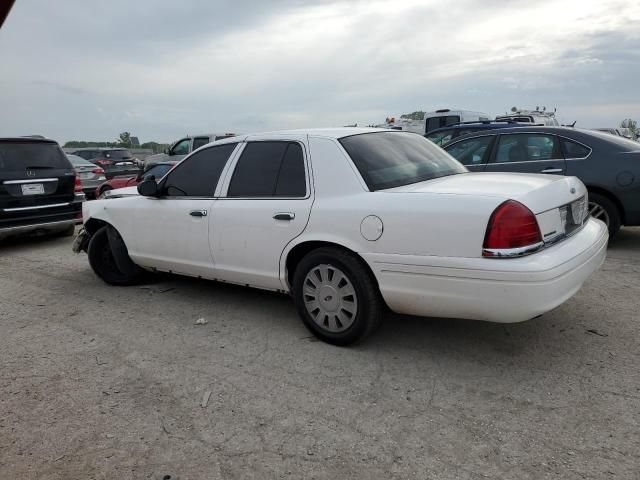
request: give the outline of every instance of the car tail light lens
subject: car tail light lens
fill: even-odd
[[[491,216],[486,231],[483,247],[483,257],[509,257],[520,256],[532,253],[543,246],[542,236],[535,215],[525,205],[513,200],[508,200],[497,207]]]
[[[114,163],[112,160],[104,159],[99,159],[95,161],[97,164],[104,165],[110,165]]]
[[[98,167],[92,170],[93,175],[94,174],[99,175],[104,174],[104,169]]]
[[[81,181],[78,175],[76,175],[75,178],[75,183],[74,192],[79,193],[83,193]]]

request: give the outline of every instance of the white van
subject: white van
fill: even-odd
[[[461,110],[440,109],[433,112],[429,112],[425,113],[424,121],[425,125],[424,134],[439,128],[445,127],[454,124],[465,122],[472,122],[487,121],[491,120],[490,116],[486,113],[480,112]]]

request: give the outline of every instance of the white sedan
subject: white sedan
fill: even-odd
[[[122,285],[138,282],[147,271],[162,271],[290,293],[305,325],[323,341],[344,345],[364,338],[379,324],[385,305],[395,312],[414,315],[475,319],[499,322],[519,322],[541,315],[569,299],[605,260],[608,236],[605,224],[588,216],[586,187],[575,177],[500,173],[473,173],[420,135],[379,129],[345,128],[321,130],[306,130],[239,136],[211,143],[193,152],[158,182],[151,178],[138,185],[138,194],[84,203],[84,229],[76,240],[74,250],[86,250],[92,268],[107,284]]]

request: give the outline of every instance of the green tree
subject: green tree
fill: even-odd
[[[400,118],[414,120],[424,120],[424,117],[426,112],[422,111],[414,111],[414,112],[406,114],[402,114]]]
[[[620,127],[628,129],[634,139],[638,138],[640,134],[640,131],[637,124],[637,121],[630,119],[626,119],[621,122]]]
[[[119,138],[121,144],[126,147],[131,147],[131,136],[130,132],[124,132],[120,133]]]

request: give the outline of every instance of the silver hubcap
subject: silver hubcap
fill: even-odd
[[[311,269],[304,280],[303,289],[304,302],[307,310],[314,322],[323,329],[334,333],[341,332],[349,328],[353,323],[357,313],[358,303],[354,287],[345,274],[333,265],[321,264]]]
[[[589,202],[589,212],[591,216],[604,222],[609,227],[609,217],[605,209],[600,205],[596,203]]]

